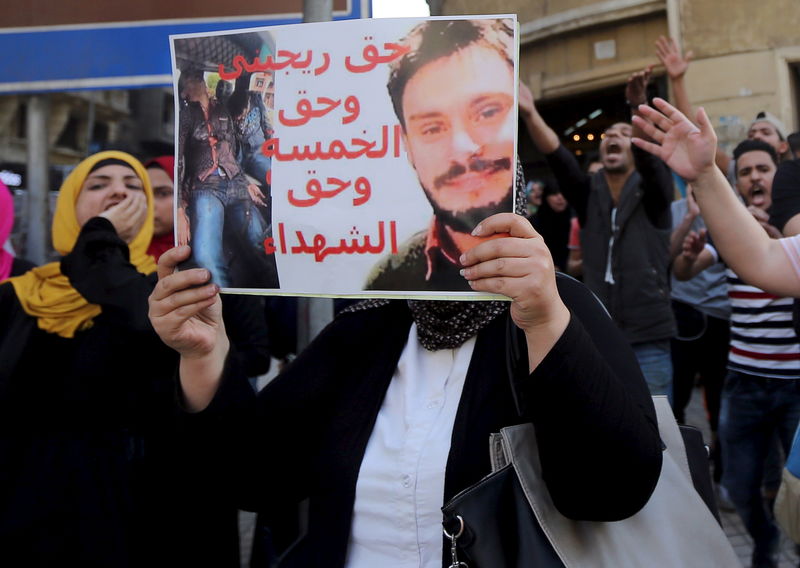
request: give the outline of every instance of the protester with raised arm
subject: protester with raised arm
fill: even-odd
[[[714,165],[717,137],[704,110],[699,108],[696,116],[697,126],[673,106],[657,97],[653,102],[655,108],[645,106],[639,107],[643,118],[633,118],[653,140],[634,139],[633,144],[661,158],[680,176],[692,183],[694,194],[715,246],[728,265],[745,281],[766,291],[783,296],[800,296],[800,243],[797,238],[773,239],[734,194],[724,176]]]
[[[668,394],[671,388],[672,372],[669,342],[675,331],[669,295],[668,249],[671,224],[670,205],[673,193],[672,177],[664,164],[647,153],[631,147],[630,140],[634,127],[626,123],[617,123],[608,128],[599,146],[603,169],[591,176],[583,172],[574,156],[561,144],[556,134],[538,113],[530,90],[520,82],[519,91],[520,114],[535,145],[544,154],[565,196],[576,212],[581,226],[582,264],[584,282],[602,301],[634,349],[652,394]],[[625,94],[633,109],[646,101],[646,87],[650,72],[649,68],[630,77]]]
[[[768,453],[775,436],[780,439],[784,452],[788,454],[800,414],[800,344],[792,322],[792,299],[764,292],[740,272],[756,266],[763,270],[792,268],[778,239],[780,233],[768,223],[766,211],[771,204],[771,191],[778,158],[772,146],[760,140],[745,140],[734,151],[738,189],[748,209],[741,205],[730,192],[727,182],[714,164],[715,135],[702,108],[697,115],[698,128],[664,100],[657,99],[653,102],[661,112],[643,106],[641,111],[647,120],[636,119],[655,143],[635,139],[634,143],[661,156],[672,168],[691,183],[714,242],[728,267],[727,276],[732,308],[730,349],[727,375],[723,392],[719,427],[723,462],[722,482],[754,541],[752,566],[776,566],[779,532],[761,490]],[[704,245],[704,233],[690,233],[674,266],[676,275],[684,279],[716,261],[716,250]],[[756,255],[772,249],[777,259],[764,262]],[[796,274],[790,270],[796,292],[799,288]],[[749,245],[749,239],[758,243],[755,247]],[[777,275],[764,277],[768,281]]]

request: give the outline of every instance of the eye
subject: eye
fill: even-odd
[[[445,126],[443,122],[438,121],[436,122],[430,122],[420,125],[419,130],[420,134],[424,136],[433,136],[441,134],[445,131]]]
[[[475,108],[472,117],[473,121],[477,122],[497,120],[503,117],[510,106],[501,100],[491,100],[482,103]]]

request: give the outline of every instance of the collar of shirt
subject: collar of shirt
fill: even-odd
[[[453,265],[458,265],[458,260],[460,253],[456,247],[454,242],[447,232],[446,228],[434,216],[431,222],[427,236],[425,249],[425,253],[427,264],[426,280],[430,280],[435,268],[438,256],[437,252]]]

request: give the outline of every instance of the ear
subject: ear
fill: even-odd
[[[783,157],[788,151],[789,149],[789,145],[787,141],[783,140],[781,140],[778,145],[778,154],[779,158]]]

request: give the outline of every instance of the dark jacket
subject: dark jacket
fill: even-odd
[[[191,486],[192,472],[183,471],[174,451],[174,384],[172,379],[178,356],[155,335],[147,316],[147,300],[156,282],[155,273],[145,277],[128,262],[128,249],[107,219],[93,218],[84,225],[72,252],[61,261],[61,271],[87,300],[103,307],[92,326],[69,339],[37,329],[37,320],[24,312],[10,283],[0,284],[0,566],[81,566],[87,568],[127,568],[157,566],[213,567],[238,565],[237,513],[234,508],[194,499],[200,488]],[[248,344],[245,355],[255,349]]]
[[[227,493],[241,508],[262,512],[280,533],[287,521],[279,512],[306,498],[309,504],[307,533],[286,556],[281,567],[341,567],[345,562],[358,473],[381,404],[407,339],[412,319],[406,301],[394,301],[383,307],[339,315],[289,367],[256,397],[229,363],[219,391],[209,407],[197,414],[183,414],[186,459],[194,460],[194,469],[211,477],[208,487]],[[523,337],[505,312],[479,332],[456,416],[445,476],[444,501],[489,474],[488,435],[508,425],[531,421],[536,425],[545,479],[558,508],[570,518],[605,521],[627,518],[645,504],[657,481],[661,465],[661,448],[653,406],[634,356],[622,336],[583,285],[567,277],[558,276],[559,291],[573,315],[562,337],[533,373],[529,374]],[[509,368],[507,355],[513,344],[521,350]]]
[[[616,219],[612,227],[612,198],[602,170],[590,176],[582,172],[573,155],[561,145],[547,160],[569,202],[575,209],[582,227],[581,234],[584,282],[601,300],[631,343],[665,340],[673,336],[675,331],[674,319],[670,304],[669,279],[669,239],[671,228],[670,204],[674,195],[671,174],[663,162],[638,148],[633,149],[636,169],[626,181],[617,204]],[[606,272],[609,261],[613,284],[607,281]],[[613,246],[609,246],[613,235]]]

